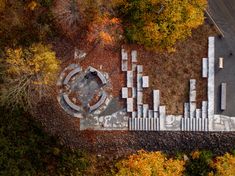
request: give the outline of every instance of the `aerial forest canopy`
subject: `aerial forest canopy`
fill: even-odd
[[[191,35],[191,31],[196,28],[204,22],[204,11],[207,4],[207,0],[141,0],[123,0],[120,4],[120,9],[121,13],[125,26],[125,32],[126,36],[131,42],[135,42],[144,46],[151,49],[160,49],[165,48],[172,49],[177,40],[184,39]]]

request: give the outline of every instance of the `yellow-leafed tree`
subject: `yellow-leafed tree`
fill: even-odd
[[[135,154],[128,157],[128,159],[123,160],[117,163],[117,167],[118,171],[117,176],[150,176],[154,175],[159,176],[179,176],[183,175],[184,169],[185,161],[176,159],[169,158],[169,159],[163,154],[160,152],[151,152],[139,151],[138,154]]]
[[[184,39],[191,35],[191,31],[196,28],[204,22],[204,11],[207,4],[207,0],[141,0],[121,0],[120,6],[121,12],[125,26],[126,35],[129,40],[145,46],[151,49],[161,49],[165,48],[172,49],[177,40]]]
[[[54,83],[57,73],[59,69],[59,62],[56,58],[55,52],[52,51],[50,46],[39,43],[40,44],[34,44],[28,48],[6,49],[6,58],[2,59],[3,71],[3,75],[4,83],[2,87],[1,96],[1,102],[6,105],[13,108],[18,106],[26,108],[31,105],[35,98],[31,98],[35,96],[42,96],[45,93],[47,88]],[[37,100],[41,98],[37,97]]]
[[[211,173],[208,175],[213,176],[234,176],[235,174],[235,156],[231,154],[227,153],[225,155],[216,157],[214,161],[212,162],[211,166],[215,169],[215,173]]]

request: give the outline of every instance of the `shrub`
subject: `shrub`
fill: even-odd
[[[190,36],[192,29],[196,28],[204,22],[204,10],[206,6],[206,0],[193,0],[195,1],[187,0],[173,0],[169,1],[163,0],[123,0],[119,6],[121,13],[125,26],[125,32],[126,36],[131,42],[135,42],[141,44],[150,49],[160,49],[165,48],[172,49],[177,40],[183,39]]]
[[[151,152],[139,151],[138,154],[135,154],[128,157],[128,159],[123,160],[117,163],[117,167],[118,171],[116,175],[118,176],[137,175],[151,176],[152,175],[172,176],[179,175],[177,176],[183,175],[185,161],[181,160],[169,158],[169,160],[165,155],[160,152]]]
[[[210,175],[213,176],[213,175],[216,176],[234,176],[235,174],[235,156],[231,154],[227,153],[225,155],[216,157],[215,160],[214,159],[212,163],[211,161],[211,165],[215,170],[215,172],[211,172]]]
[[[1,102],[9,107],[13,108],[18,106],[26,108],[31,105],[35,98],[36,97],[32,98],[32,95],[39,95],[39,99],[46,91],[48,87],[54,83],[59,67],[59,61],[56,59],[55,52],[52,51],[50,47],[39,43],[40,44],[33,44],[31,47],[27,48],[7,49],[6,54],[6,58],[2,62],[5,67],[3,73],[4,84],[2,89],[1,98]]]
[[[210,162],[212,161],[212,153],[208,151],[193,151],[189,157],[189,159],[186,164],[186,175],[191,176],[207,176],[212,169],[210,166]]]

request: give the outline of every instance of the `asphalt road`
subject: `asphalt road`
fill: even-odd
[[[215,60],[216,58],[215,65],[215,114],[222,114],[230,116],[235,117],[235,0],[209,0],[209,7],[208,11],[222,32],[224,36],[223,38],[217,38],[215,46]],[[220,109],[220,86],[222,82],[227,83],[227,106],[226,110],[222,111]],[[219,70],[218,65],[218,61],[219,57],[224,57],[224,68]],[[229,54],[232,53],[232,55]]]

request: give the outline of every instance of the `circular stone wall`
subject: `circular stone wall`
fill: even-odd
[[[109,82],[108,83],[107,75],[92,67],[87,68],[84,72],[79,65],[75,64],[71,64],[63,70],[61,74],[57,83],[59,90],[58,100],[62,108],[69,114],[75,117],[81,118],[85,115],[99,114],[103,111],[108,103],[109,95],[107,90]]]

